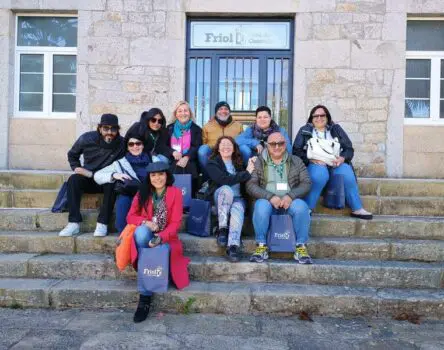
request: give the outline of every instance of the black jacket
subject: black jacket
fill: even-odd
[[[244,198],[246,198],[245,183],[251,178],[251,174],[243,168],[236,168],[236,174],[234,175],[230,174],[226,169],[225,164],[220,156],[218,156],[214,159],[210,159],[207,165],[207,172],[210,179],[210,187],[209,194],[212,195],[216,190],[218,188],[224,185],[231,186],[240,183],[241,185],[241,191]]]
[[[150,129],[145,127],[145,122],[140,122],[140,121],[133,124],[128,131],[128,133],[135,133],[138,135],[138,139],[142,140],[144,144],[144,152],[150,155],[154,155],[161,154],[171,159],[173,151],[169,146],[168,138],[168,132],[164,126],[158,131],[154,133]],[[154,137],[150,136],[153,135]]]
[[[68,159],[70,166],[73,170],[78,167],[81,167],[80,157],[83,153],[84,163],[83,167],[93,172],[101,169],[111,164],[116,160],[122,158],[125,154],[125,149],[124,138],[119,135],[109,144],[105,142],[99,132],[95,131],[91,131],[83,134],[78,138],[72,147],[68,152]]]
[[[306,125],[300,128],[293,145],[292,153],[297,156],[301,158],[306,165],[308,165],[309,161],[307,157],[307,142],[311,137],[312,139],[313,125],[308,123]],[[352,143],[347,135],[344,131],[339,124],[333,124],[327,127],[333,138],[337,138],[341,146],[340,156],[344,157],[346,163],[350,164],[352,159],[354,155],[354,151]]]

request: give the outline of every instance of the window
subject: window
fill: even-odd
[[[50,16],[27,16],[17,16],[17,27],[15,61],[15,115],[18,116],[43,118],[47,117],[62,118],[75,118],[77,58],[77,18],[69,16],[60,17]]]
[[[444,20],[440,19],[413,19],[408,21],[407,26],[407,42],[405,96],[405,124],[444,124]]]

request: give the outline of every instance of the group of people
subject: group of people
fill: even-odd
[[[313,263],[306,247],[309,236],[311,215],[330,177],[335,174],[343,174],[346,202],[351,208],[353,217],[370,220],[373,216],[363,208],[356,179],[351,162],[354,152],[351,141],[339,124],[335,124],[327,108],[319,104],[311,110],[306,124],[299,131],[292,146],[287,132],[273,121],[270,109],[266,106],[257,107],[255,122],[244,130],[243,125],[232,118],[230,105],[223,101],[216,104],[214,117],[201,129],[196,123],[190,105],[185,101],[179,101],[174,108],[168,127],[164,113],[156,107],[142,113],[140,120],[130,127],[123,138],[120,134],[119,118],[112,114],[103,114],[96,130],[81,135],[68,153],[68,159],[73,172],[68,181],[68,197],[69,223],[58,235],[69,236],[79,233],[81,220],[80,204],[82,193],[104,193],[94,237],[107,236],[109,223],[115,203],[116,209],[116,228],[120,233],[128,223],[138,226],[133,237],[137,248],[155,247],[160,244],[170,244],[171,277],[179,289],[189,284],[187,269],[188,259],[183,256],[183,248],[178,236],[183,211],[181,191],[173,186],[174,180],[172,174],[191,174],[193,192],[197,191],[202,178],[209,181],[208,195],[214,203],[218,216],[217,245],[225,247],[228,260],[236,263],[241,257],[241,233],[248,205],[252,210],[252,219],[257,246],[249,260],[253,262],[262,262],[268,259],[267,234],[272,214],[284,211],[292,217],[296,240],[294,259],[303,265]],[[331,165],[307,157],[307,141],[313,137],[339,141],[340,154]],[[139,322],[147,318],[151,297],[145,293],[140,298],[134,321]]]

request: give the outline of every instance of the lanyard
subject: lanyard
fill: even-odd
[[[327,131],[325,128],[324,133],[324,138],[326,141],[327,137]],[[314,128],[315,132],[317,137],[320,138],[319,134],[316,128]]]

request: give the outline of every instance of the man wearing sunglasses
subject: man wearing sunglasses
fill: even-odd
[[[96,131],[87,132],[80,136],[68,152],[68,160],[74,173],[68,180],[68,187],[67,192],[69,216],[68,217],[68,224],[59,234],[59,236],[71,236],[79,233],[80,223],[83,220],[80,212],[80,202],[83,193],[104,193],[103,201],[100,210],[95,231],[93,236],[105,236],[107,233],[107,227],[113,210],[115,198],[114,189],[114,183],[105,184],[100,186],[94,181],[93,176],[95,172],[109,165],[118,159],[123,157],[125,152],[124,141],[119,132],[118,116],[111,114],[103,114],[99,123]],[[83,166],[80,159],[83,155]]]
[[[256,158],[255,167],[250,179],[246,185],[247,192],[254,200],[253,224],[257,246],[255,251],[249,260],[253,262],[262,262],[268,259],[268,248],[266,244],[266,238],[271,216],[281,210],[285,210],[292,218],[296,239],[296,246],[294,254],[295,260],[302,264],[311,264],[312,262],[306,247],[308,239],[310,223],[310,211],[307,205],[302,199],[309,191],[311,187],[311,181],[307,170],[301,159],[288,153],[286,147],[286,138],[279,132],[274,132],[268,136],[265,150]]]

